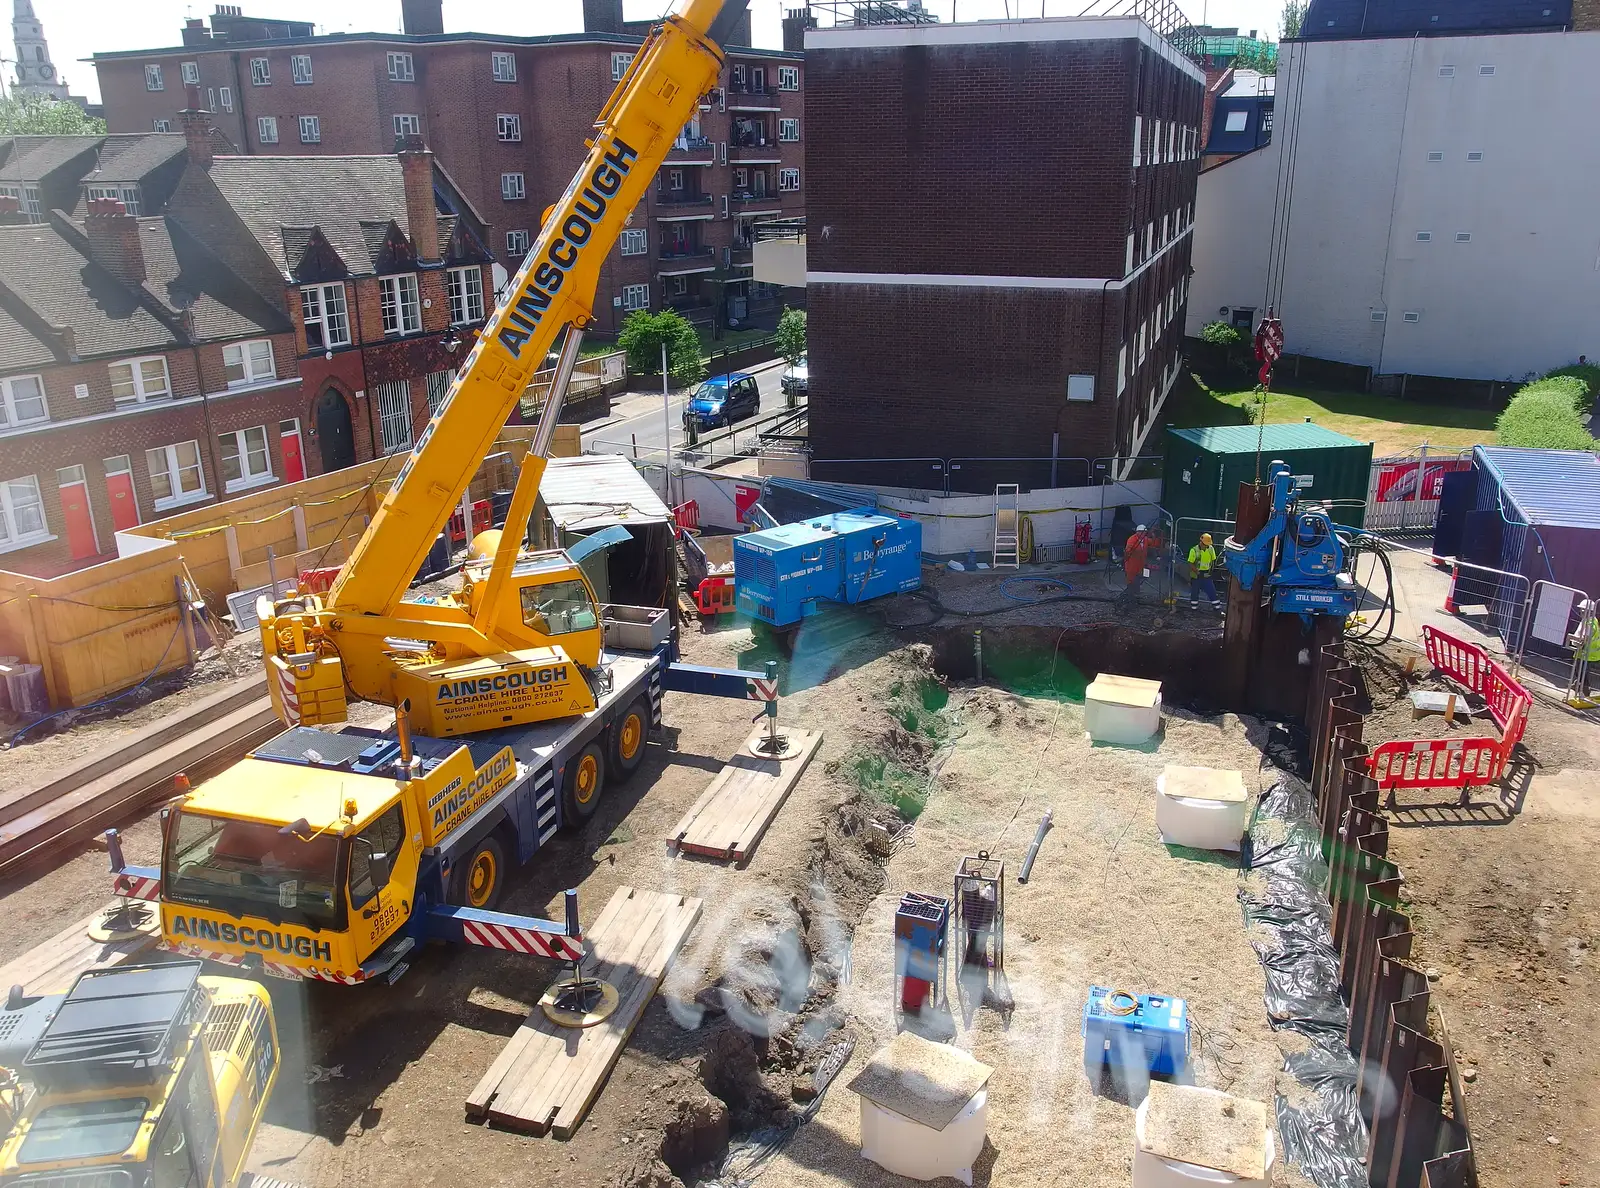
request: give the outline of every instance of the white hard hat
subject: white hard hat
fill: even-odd
[[[1137,525],[1136,530],[1138,532],[1143,532],[1147,531],[1147,526],[1142,523]]]

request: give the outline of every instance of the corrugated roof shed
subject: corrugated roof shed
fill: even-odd
[[[1174,435],[1194,443],[1204,450],[1218,454],[1255,453],[1259,447],[1263,455],[1278,450],[1285,451],[1324,448],[1337,448],[1366,444],[1355,439],[1312,423],[1267,424],[1264,428],[1253,425],[1202,427],[1171,430]]]
[[[555,524],[565,531],[587,532],[615,524],[623,525],[667,522],[671,513],[625,456],[603,454],[551,458],[541,483],[540,493]]]
[[[1478,446],[1474,450],[1475,460],[1492,476],[1525,522],[1535,525],[1600,529],[1600,460],[1589,452]]]

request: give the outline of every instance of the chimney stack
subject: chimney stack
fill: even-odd
[[[817,28],[817,19],[809,4],[802,8],[788,8],[783,11],[783,48],[793,53],[800,54],[804,53],[806,48],[806,30]]]
[[[420,135],[408,134],[397,137],[396,150],[402,171],[405,194],[407,230],[420,262],[436,262],[441,258],[438,238],[437,215],[433,184],[433,154],[426,148]]]
[[[403,33],[410,35],[438,35],[443,33],[442,8],[442,0],[401,0]]]
[[[147,278],[138,221],[127,215],[124,203],[111,199],[89,199],[87,205],[86,229],[91,259],[119,280],[132,287],[142,284]]]
[[[582,0],[583,30],[588,33],[624,33],[624,28],[622,0]]]
[[[20,199],[11,195],[0,195],[0,225],[12,225],[25,224],[27,220],[26,215],[22,212]]]
[[[203,45],[209,38],[203,19],[197,18],[187,18],[182,33],[182,41],[185,46]]]
[[[189,161],[200,168],[209,169],[213,160],[211,113],[202,107],[198,84],[187,84],[186,89],[186,108],[179,113],[180,122],[185,139]]]

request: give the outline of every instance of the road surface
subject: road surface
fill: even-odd
[[[583,425],[582,438],[584,451],[632,454],[636,446],[640,461],[660,460],[659,453],[667,442],[661,396],[659,392],[630,391],[615,399],[607,417]],[[780,385],[784,364],[779,360],[745,369],[757,378],[761,399],[759,416],[783,409],[785,401]],[[692,394],[693,388],[673,393],[670,399],[671,444],[675,451],[686,444],[682,418],[685,403]]]

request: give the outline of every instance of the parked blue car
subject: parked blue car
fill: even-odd
[[[696,390],[685,406],[684,423],[686,430],[692,425],[698,430],[731,425],[756,414],[760,406],[760,395],[756,378],[748,373],[733,373],[708,379]]]

